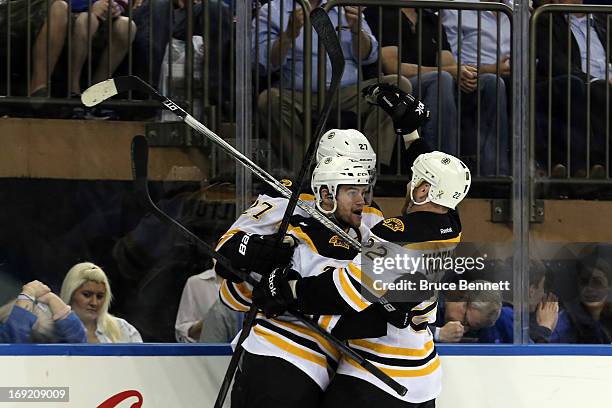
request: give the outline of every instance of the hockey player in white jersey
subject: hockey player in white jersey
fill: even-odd
[[[328,271],[315,277],[302,277],[289,272],[274,280],[275,295],[268,289],[264,294],[267,299],[256,299],[256,303],[262,310],[280,313],[287,308],[313,314],[335,312],[343,312],[342,316],[325,316],[319,319],[328,322],[326,329],[339,338],[349,339],[349,345],[374,364],[408,389],[408,393],[402,397],[351,360],[343,358],[325,394],[321,407],[332,408],[340,406],[362,407],[381,406],[392,408],[433,408],[441,387],[441,372],[440,363],[428,325],[435,321],[437,303],[435,298],[425,301],[414,301],[421,294],[413,293],[392,303],[394,307],[391,311],[365,295],[363,287],[372,274],[364,268],[361,254],[344,268]],[[459,159],[441,152],[432,152],[420,155],[415,162],[407,199],[408,203],[402,215],[386,219],[371,229],[371,234],[378,240],[392,242],[406,248],[414,256],[447,257],[461,239],[461,224],[455,208],[467,193],[470,186],[470,172]],[[427,270],[420,270],[422,276],[429,278]],[[340,282],[335,276],[345,276],[345,282]],[[343,287],[351,285],[350,292]],[[368,249],[363,252],[368,256]],[[324,297],[324,301],[316,302]]]
[[[243,344],[245,350],[240,373],[232,390],[232,407],[266,408],[305,407],[317,407],[340,358],[339,352],[321,336],[291,317],[278,315],[286,309],[282,303],[277,314],[274,303],[267,303],[265,309],[266,313],[258,315],[256,322]],[[323,157],[313,172],[312,183],[316,206],[339,226],[360,241],[367,237],[368,229],[361,226],[365,198],[369,185],[370,176],[366,168],[357,161],[346,157],[329,157]],[[316,276],[331,270],[342,269],[358,254],[357,250],[342,241],[338,236],[310,217],[294,215],[291,220],[289,232],[298,242],[291,260],[291,268],[280,268],[262,276],[262,284],[253,289],[253,298],[256,304],[259,298],[267,298],[266,294],[261,292],[278,279],[285,281],[287,277],[276,275],[288,273],[296,279],[303,277]],[[283,285],[284,296],[290,296],[291,288]],[[319,303],[326,300],[323,292]],[[326,322],[321,319],[320,324],[325,327]]]

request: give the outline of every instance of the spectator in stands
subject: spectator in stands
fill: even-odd
[[[208,269],[201,273],[190,277],[187,281],[183,290],[176,318],[175,328],[176,338],[178,342],[190,343],[197,342],[202,332],[204,318],[212,306],[218,298],[219,283],[216,276],[214,269]]]
[[[142,62],[134,65],[133,72],[146,80],[156,88],[160,82],[160,74],[162,62],[171,37],[185,42],[188,22],[188,18],[185,0],[144,0],[142,6],[133,12],[133,17],[138,29],[134,42],[133,51],[134,60]],[[204,36],[206,32],[208,36],[205,41],[209,45],[205,58],[208,68],[208,84],[210,103],[221,106],[226,112],[229,108],[231,86],[228,72],[233,51],[230,46],[233,30],[232,10],[225,2],[217,0],[209,0],[205,2],[196,1],[192,6],[193,36]],[[208,19],[204,20],[205,5],[208,9]],[[197,66],[193,69],[203,69]]]
[[[546,96],[544,108],[548,108],[547,92],[550,80],[552,95],[552,116],[549,120],[552,127],[553,140],[550,147],[547,140],[542,140],[537,145],[552,148],[552,157],[553,177],[564,177],[568,176],[567,165],[571,167],[570,176],[587,177],[587,169],[591,178],[604,178],[607,174],[604,166],[606,155],[606,118],[612,110],[612,103],[607,107],[606,96],[611,87],[606,81],[612,79],[610,68],[612,61],[612,54],[606,61],[606,48],[610,40],[604,15],[596,15],[552,13],[552,35],[549,35],[549,15],[544,15],[538,20],[537,33],[537,52],[538,94]],[[587,129],[587,83],[590,83],[590,117],[591,129]],[[553,0],[558,4],[581,4],[583,0]],[[568,124],[571,132],[569,148],[566,141]],[[541,149],[537,155],[542,163],[546,153]],[[565,162],[568,148],[571,152],[570,163]],[[590,146],[587,146],[587,134],[591,130]],[[568,48],[568,37],[572,43]],[[587,164],[587,153],[591,160]]]
[[[68,20],[68,6],[66,1],[60,0],[52,0],[49,6],[48,17],[38,32],[32,51],[32,74],[29,92],[31,96],[48,96],[47,81],[47,77],[54,69],[64,45],[66,35]],[[47,9],[45,2],[40,2],[37,7],[38,10],[33,12],[38,15]],[[35,10],[33,5],[30,6]],[[50,73],[46,70],[49,69]]]
[[[460,112],[462,125],[461,131],[468,139],[462,138],[462,154],[467,155],[466,160],[471,163],[472,168],[476,168],[479,159],[480,164],[475,173],[481,175],[510,175],[510,149],[507,93],[510,92],[509,79],[511,72],[510,56],[511,48],[510,22],[505,14],[492,11],[462,11],[460,28],[457,10],[441,10],[441,18],[455,58],[460,64],[471,66],[477,69],[478,81],[464,84],[460,80],[461,96]],[[478,110],[480,108],[480,122],[477,124]],[[499,20],[500,37],[497,38]],[[501,77],[497,76],[498,66]],[[471,2],[478,2],[478,0],[467,0]],[[478,130],[481,135],[478,141]],[[460,49],[462,55],[457,55]],[[485,2],[489,0],[479,0]]]
[[[113,316],[108,312],[112,297],[110,284],[105,273],[101,268],[90,262],[75,264],[68,272],[62,284],[61,291],[61,297],[64,302],[71,305],[74,310],[86,327],[88,343],[132,343],[143,342],[140,334],[133,326],[123,319]]]
[[[244,313],[231,310],[218,299],[216,301],[209,310],[204,319],[203,328],[199,341],[202,343],[230,343],[242,328]]]
[[[544,264],[539,261],[530,261],[529,278],[529,338],[535,343],[549,343],[552,332],[556,328],[559,314],[559,305],[556,296],[551,293],[545,294],[546,270]]]
[[[444,297],[440,298],[435,326],[431,329],[436,342],[454,342],[471,341],[503,343],[511,342],[508,337],[512,332],[512,309],[502,305],[501,292],[492,290],[477,290],[473,291],[457,291],[446,293]],[[472,282],[486,282],[482,280],[476,280]]]
[[[137,29],[135,23],[122,14],[127,13],[128,3],[122,0],[96,0],[92,2],[88,0],[73,0],[71,4],[73,16],[72,48],[71,53],[70,89],[73,95],[80,96],[81,90],[81,74],[83,66],[88,56],[89,45],[90,43],[93,51],[101,50],[105,44],[105,49],[99,55],[99,61],[92,78],[92,83],[100,82],[110,77],[121,62],[126,54],[134,38]],[[138,7],[142,0],[136,0],[133,6]]]
[[[24,285],[18,298],[0,307],[0,343],[83,343],[87,341],[86,333],[82,323],[71,308],[67,305],[44,284],[36,280]]]
[[[603,257],[597,251],[592,255],[588,256],[578,262],[577,279],[578,296],[574,299],[564,302],[564,310],[559,314],[558,323],[551,337],[551,342],[560,343],[607,344],[612,343],[612,307],[608,301],[612,274],[612,266],[608,260]]]
[[[272,142],[273,147],[285,163],[289,162],[296,174],[304,153],[305,136],[300,115],[305,109],[311,109],[316,112],[317,97],[316,92],[312,97],[312,108],[303,106],[303,88],[304,62],[303,37],[304,11],[298,6],[294,9],[294,2],[290,0],[272,0],[261,8],[257,19],[253,20],[254,54],[257,49],[259,54],[254,58],[263,70],[280,71],[280,80],[271,88],[263,91],[258,97],[258,114],[264,124],[271,116],[271,128],[265,127]],[[396,140],[391,118],[383,113],[377,116],[376,106],[367,104],[361,96],[357,85],[359,69],[362,64],[371,64],[376,60],[378,52],[378,43],[370,28],[357,7],[345,6],[334,8],[328,12],[334,25],[340,21],[340,39],[346,63],[339,93],[339,105],[341,110],[357,113],[358,108],[365,118],[363,130],[368,137],[378,134],[379,142],[371,140],[377,151],[379,162],[389,166]],[[312,91],[318,92],[318,38],[313,29],[312,40]],[[382,78],[383,82],[398,84],[401,89],[407,92],[411,91],[410,83],[406,78],[395,75],[388,75]],[[329,82],[331,75],[331,67],[329,60],[326,65],[326,77]],[[313,8],[320,5],[319,0],[311,0],[309,5]],[[363,87],[375,83],[377,78],[361,83]],[[292,97],[292,87],[295,92],[295,98]],[[280,90],[281,84],[284,90],[281,95]],[[381,125],[378,133],[379,117]]]
[[[25,61],[27,57],[24,51],[32,49],[32,73],[27,91],[28,95],[44,97],[48,95],[47,83],[48,69],[52,73],[64,46],[68,21],[68,3],[63,0],[11,0],[0,2],[0,25],[6,28],[10,22],[10,29],[11,52],[10,56],[4,53],[8,49],[7,34],[0,35],[0,53],[0,70],[4,79],[6,63],[4,57],[11,57],[11,93],[18,94],[19,83],[12,82],[17,77],[26,77],[21,73],[26,71]],[[3,94],[7,94],[7,89],[3,86],[0,90]],[[31,49],[27,41],[31,38],[33,39]],[[10,15],[8,10],[10,5]],[[26,86],[25,81],[22,86]]]
[[[364,13],[367,22],[378,39],[381,49],[381,66],[384,74],[401,74],[410,80],[415,96],[431,109],[431,118],[421,130],[421,136],[425,138],[431,146],[437,146],[438,149],[457,156],[457,111],[453,78],[460,74],[462,87],[475,86],[477,71],[475,67],[465,64],[458,70],[444,31],[438,36],[439,19],[437,13],[427,9],[422,9],[422,18],[419,22],[419,14],[415,8],[404,8],[400,9],[381,7],[368,7]],[[374,71],[371,76],[378,76]],[[401,40],[401,55],[399,50]],[[377,64],[371,68],[377,69]],[[398,16],[401,20],[398,25]]]

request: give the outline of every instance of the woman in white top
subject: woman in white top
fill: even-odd
[[[136,328],[123,319],[111,315],[108,311],[112,298],[109,281],[104,271],[94,263],[86,262],[74,265],[68,272],[62,284],[60,296],[65,303],[69,304],[84,324],[87,331],[87,343],[129,343],[142,342],[142,338]]]

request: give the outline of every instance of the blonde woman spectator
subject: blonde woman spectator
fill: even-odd
[[[87,343],[127,343],[142,342],[141,335],[133,326],[123,319],[111,315],[108,311],[112,298],[109,281],[104,271],[94,263],[87,262],[74,265],[68,272],[62,284],[61,291],[61,299],[71,306],[84,324],[87,331]]]
[[[69,306],[65,303],[42,282],[35,280],[24,285],[21,292],[16,299],[0,307],[0,342],[5,343],[84,343],[87,339],[85,329],[82,323]]]

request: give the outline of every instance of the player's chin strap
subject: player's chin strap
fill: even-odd
[[[335,196],[332,197],[333,204],[333,208],[330,210],[326,210],[320,206],[320,200],[316,200],[316,206],[319,211],[324,214],[329,218],[336,222],[338,225],[338,223],[334,216],[333,215],[335,212],[337,208],[337,202]]]

